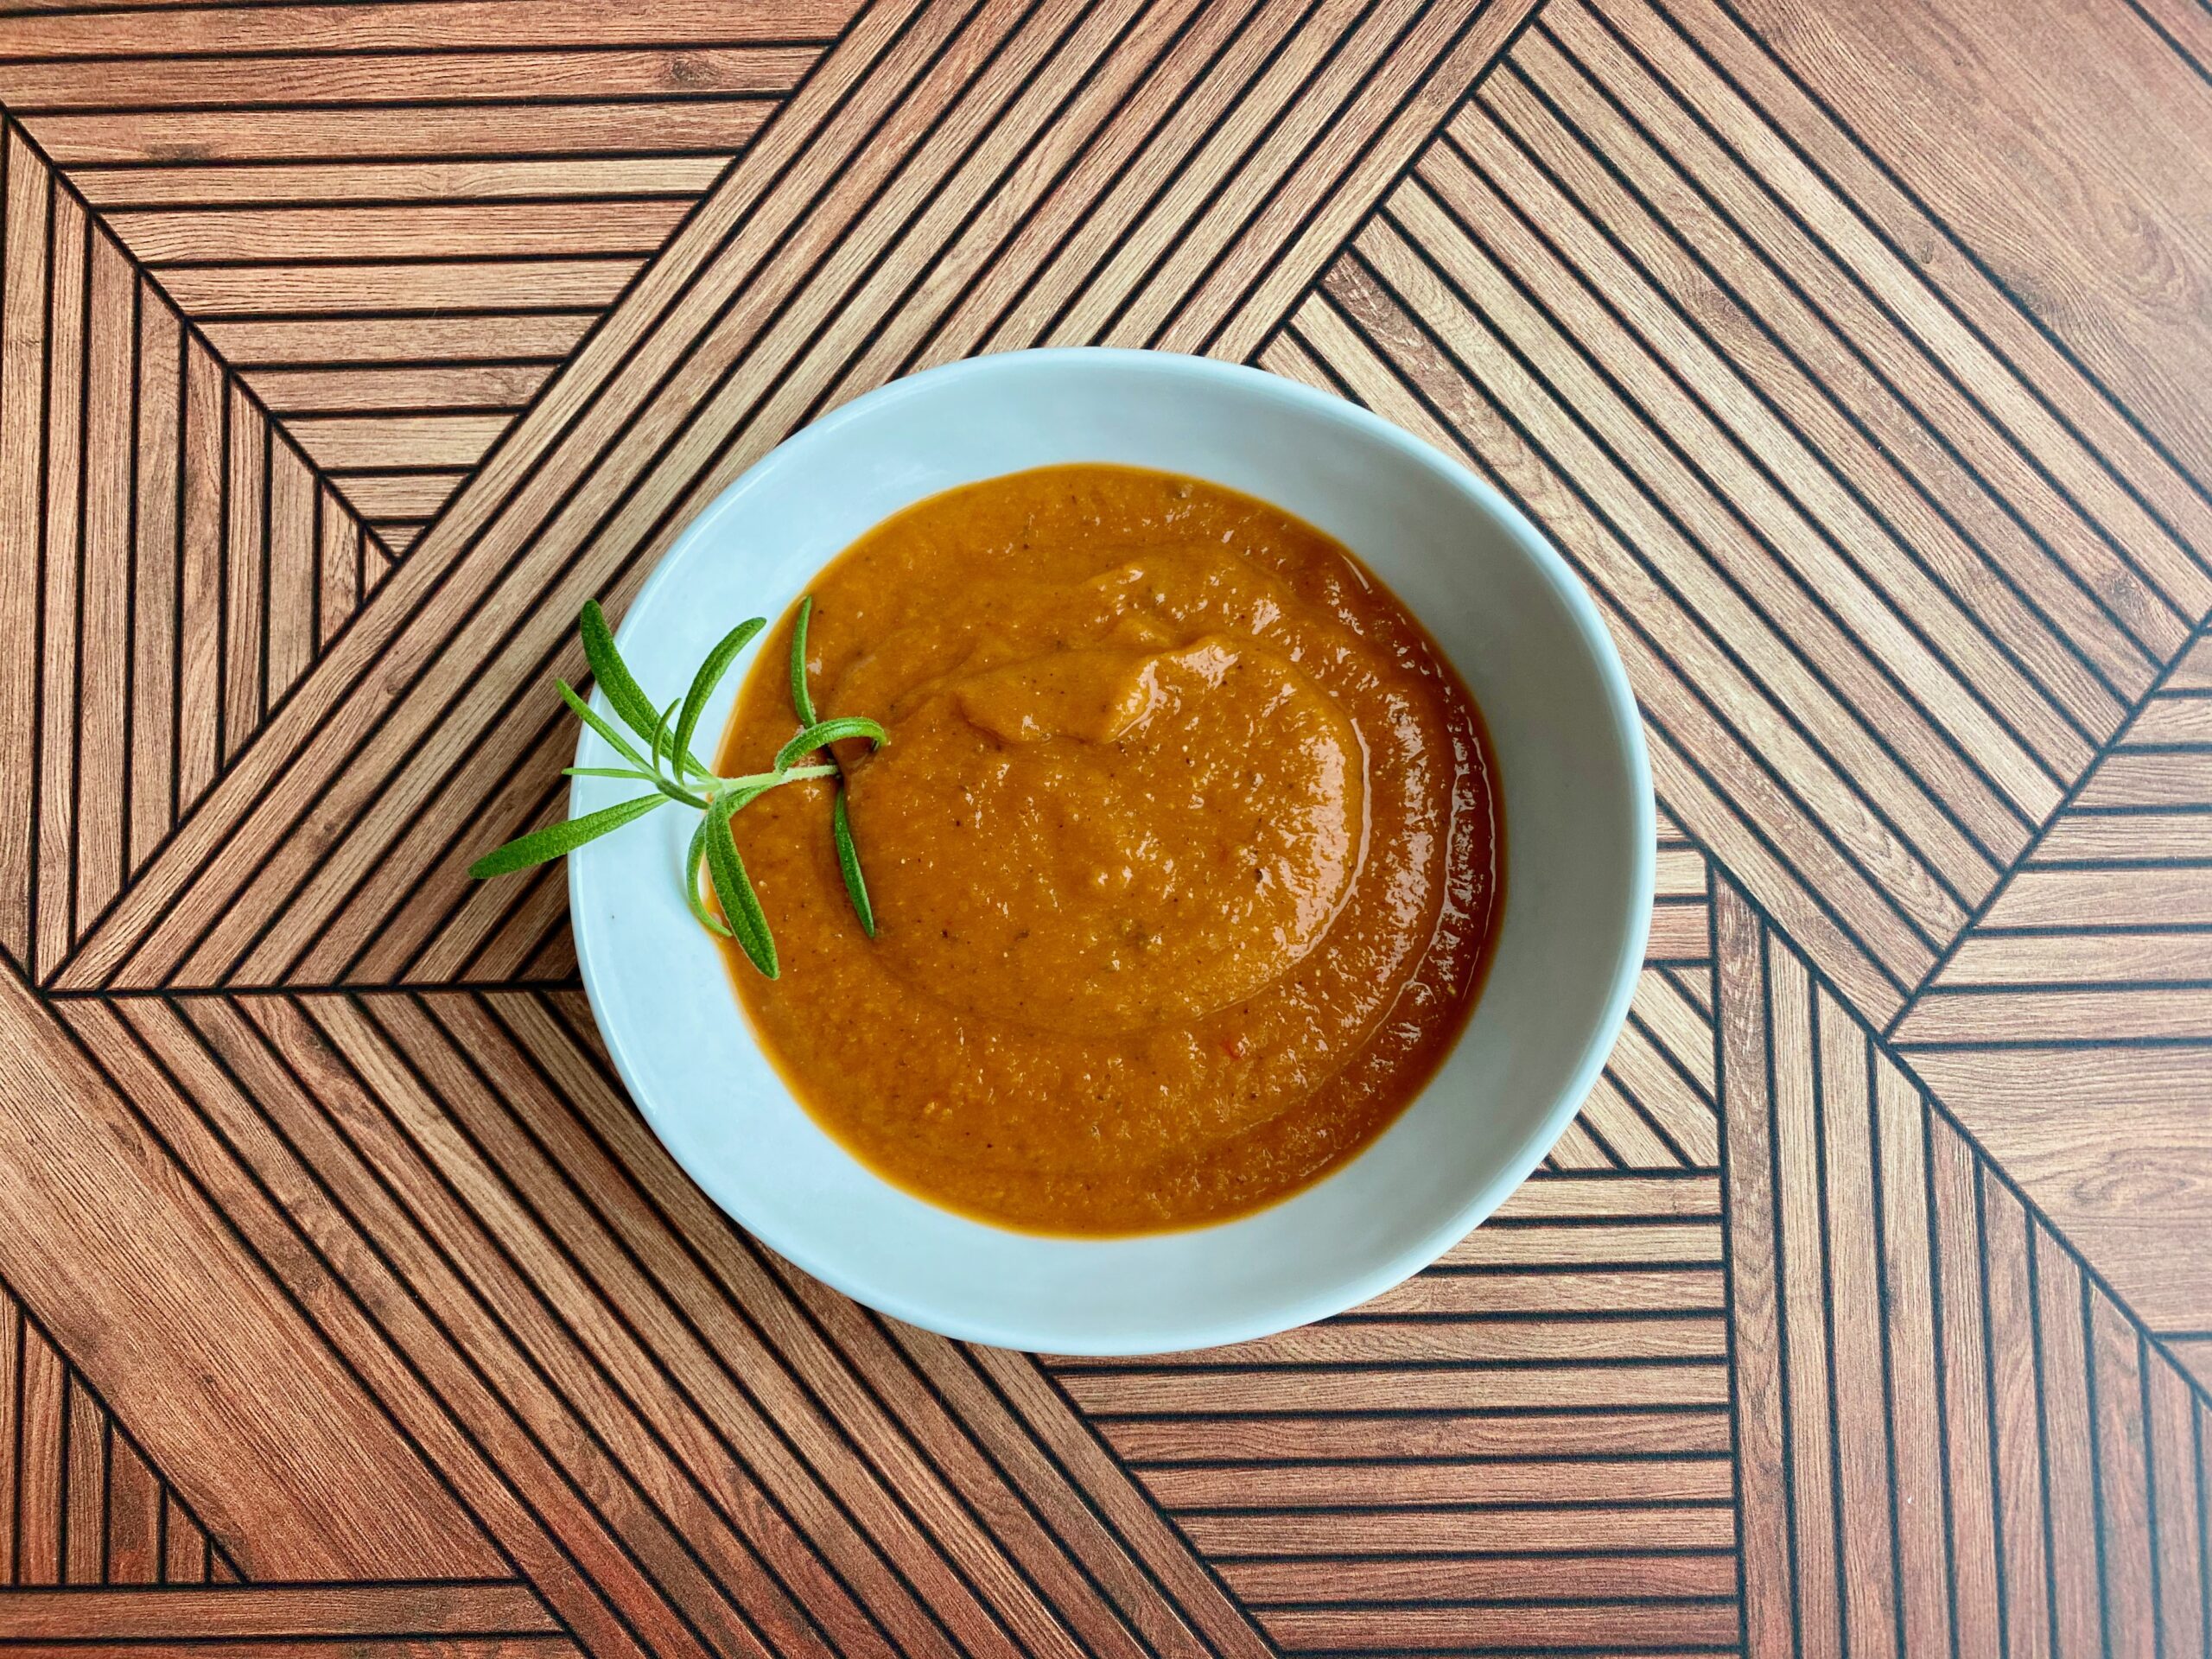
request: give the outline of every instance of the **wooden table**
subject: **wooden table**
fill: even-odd
[[[2200,0],[709,0],[0,3],[0,1642],[130,1639],[179,1652],[544,1655],[1248,1656],[1295,1650],[2204,1655],[2212,1281],[2212,14]],[[806,1281],[724,1221],[662,1154],[615,1085],[577,988],[559,877],[472,887],[469,856],[559,810],[570,728],[548,710],[584,595],[621,605],[687,516],[797,424],[892,375],[972,352],[1090,340],[1217,353],[1355,397],[1468,461],[1547,526],[1599,595],[1643,700],[1664,818],[1651,961],[1607,1077],[1539,1178],[1439,1267],[1353,1315],[1245,1348],[1128,1364],[975,1351],[888,1323]]]

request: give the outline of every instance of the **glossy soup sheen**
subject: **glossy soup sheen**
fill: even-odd
[[[871,715],[892,734],[880,753],[846,744],[850,815],[879,924],[870,942],[849,907],[832,850],[828,783],[790,785],[744,810],[734,830],[778,941],[783,976],[772,983],[728,950],[739,995],[786,1080],[818,1122],[868,1166],[908,1191],[976,1217],[1032,1230],[1101,1236],[1186,1226],[1256,1209],[1313,1182],[1381,1132],[1434,1071],[1476,997],[1500,904],[1499,802],[1480,718],[1468,692],[1418,623],[1338,543],[1260,500],[1173,474],[1087,464],[1005,476],[927,499],[874,528],[817,577],[809,648],[817,713]],[[788,616],[755,660],[722,747],[724,774],[760,769],[791,732]]]

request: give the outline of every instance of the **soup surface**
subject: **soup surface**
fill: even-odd
[[[879,927],[869,940],[849,906],[832,847],[829,782],[794,783],[746,808],[733,827],[778,941],[783,976],[771,982],[728,950],[740,997],[789,1084],[821,1125],[879,1173],[923,1197],[991,1222],[1060,1234],[1122,1234],[1193,1224],[1255,1209],[1313,1181],[1379,1133],[1431,1075],[1473,1003],[1501,902],[1497,787],[1474,702],[1421,626],[1338,543],[1260,500],[1173,474],[1087,464],[1005,476],[927,499],[875,527],[817,577],[808,650],[818,715],[869,715],[891,734],[880,752],[846,744],[849,813]],[[792,731],[787,617],[756,659],[724,740],[721,772],[758,771]]]

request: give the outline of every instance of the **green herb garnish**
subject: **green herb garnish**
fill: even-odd
[[[767,921],[735,844],[730,823],[738,811],[775,787],[805,779],[836,778],[831,828],[837,861],[858,919],[870,938],[877,931],[849,822],[842,769],[832,753],[825,762],[801,764],[835,742],[863,737],[878,747],[888,739],[880,724],[855,715],[818,721],[807,684],[805,650],[811,596],[800,602],[792,638],[790,683],[800,730],[779,751],[769,771],[732,778],[715,776],[691,753],[690,744],[704,705],[740,652],[766,626],[765,618],[749,619],[724,637],[702,663],[685,696],[657,711],[622,659],[597,601],[586,601],[579,626],[593,676],[624,724],[646,747],[644,753],[563,682],[556,682],[563,702],[629,764],[628,767],[566,767],[565,776],[629,779],[652,785],[656,791],[522,836],[475,861],[468,873],[479,880],[509,874],[557,858],[672,801],[697,808],[703,815],[687,849],[682,877],[688,904],[702,925],[720,937],[734,938],[758,970],[771,979],[779,976],[778,957]],[[699,887],[702,864],[723,913],[719,918],[704,904]]]

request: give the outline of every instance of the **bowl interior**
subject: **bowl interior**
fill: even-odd
[[[1418,441],[1344,402],[1260,372],[1193,359],[1138,353],[1054,350],[976,359],[892,384],[799,433],[734,484],[678,540],[624,619],[620,645],[656,702],[680,693],[697,661],[738,618],[779,614],[817,569],[885,516],[947,487],[1022,468],[1086,460],[1189,473],[1269,500],[1342,540],[1400,594],[1446,649],[1484,709],[1499,760],[1508,864],[1504,916],[1488,984],[1464,1035],[1428,1089],[1366,1152],[1315,1187],[1258,1214],[1210,1228],[1123,1240],[1061,1240],[1018,1234],[965,1219],[893,1189],[843,1152],[797,1105],[758,1049],[712,944],[689,917],[676,876],[690,815],[666,811],[585,848],[569,861],[575,938],[594,1013],[631,1092],[672,1154],[709,1194],[775,1250],[875,1308],[948,1334],[1009,1346],[1084,1353],[1144,1352],[1243,1339],[1341,1311],[1425,1265],[1499,1204],[1546,1153],[1580,1103],[1617,1032],[1642,954],[1653,880],[1650,790],[1633,701],[1594,606],[1542,538],[1487,486]],[[613,804],[628,785],[580,779],[572,811]],[[703,725],[720,732],[742,675],[732,671]],[[587,734],[579,764],[607,764],[604,745]]]

